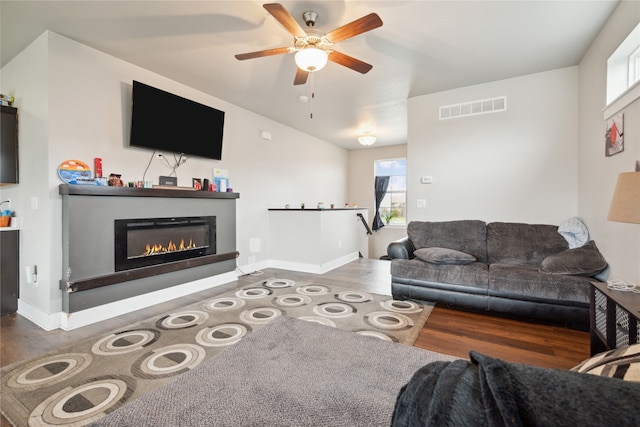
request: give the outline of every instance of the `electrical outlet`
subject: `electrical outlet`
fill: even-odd
[[[261,252],[261,239],[259,238],[251,238],[249,242],[250,248],[250,252],[253,253],[257,253]]]
[[[249,256],[248,259],[248,264],[255,264],[256,260],[256,257],[254,256]]]

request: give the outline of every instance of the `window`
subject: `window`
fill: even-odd
[[[611,103],[623,94],[640,80],[640,25],[639,23],[607,60],[607,104]]]
[[[375,160],[375,176],[390,176],[387,192],[380,205],[380,216],[385,225],[406,225],[406,158],[399,159]]]
[[[629,64],[629,71],[628,86],[630,87],[638,81],[640,80],[640,41],[637,49],[629,55],[628,66]]]

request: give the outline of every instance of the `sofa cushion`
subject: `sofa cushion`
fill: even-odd
[[[474,256],[479,262],[486,263],[487,259],[486,236],[486,226],[485,222],[477,220],[461,220],[457,221],[428,222],[414,221],[410,222],[407,227],[407,234],[416,249],[432,247],[438,247],[458,250]]]
[[[472,288],[479,288],[483,290],[485,294],[488,285],[489,269],[487,265],[483,263],[476,262],[464,265],[440,265],[428,263],[417,259],[408,260],[402,259],[395,259],[391,261],[390,273],[392,277],[413,280],[417,282],[430,282],[464,286]],[[468,290],[460,289],[461,293]]]
[[[624,346],[595,355],[585,360],[578,365],[571,369],[572,371],[616,378],[629,381],[640,382],[640,344],[634,344],[632,345]]]
[[[554,276],[539,272],[537,267],[527,266],[516,266],[508,264],[492,264],[489,268],[489,295],[526,301],[579,306],[589,306],[589,292],[591,279],[583,276]]]
[[[472,255],[452,249],[437,247],[430,247],[428,248],[421,248],[414,251],[414,255],[421,260],[434,264],[459,265],[469,264],[476,261],[476,258]]]
[[[547,256],[568,249],[568,243],[558,232],[558,227],[552,225],[494,222],[487,225],[487,256],[490,264],[498,263],[507,264],[538,266]]]
[[[586,244],[589,240],[589,233],[587,227],[579,217],[571,217],[558,226],[558,232],[567,240],[570,249],[580,247]]]
[[[594,241],[590,241],[585,245],[578,248],[570,249],[554,254],[547,256],[542,262],[538,271],[549,274],[594,276],[604,270],[608,264],[597,248]]]

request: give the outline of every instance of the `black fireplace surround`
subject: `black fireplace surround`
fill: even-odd
[[[114,232],[115,268],[116,272],[189,259],[216,254],[216,216],[210,216],[191,217],[150,218],[138,219],[114,219]]]

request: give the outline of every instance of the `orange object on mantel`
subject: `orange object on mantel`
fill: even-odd
[[[0,227],[7,227],[9,226],[11,217],[9,216],[0,216]]]

